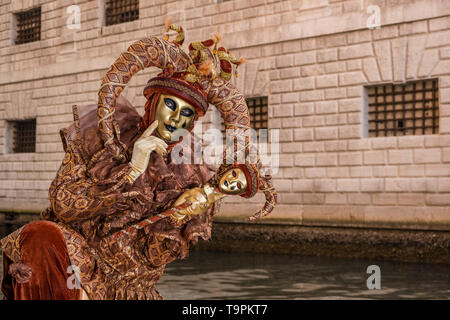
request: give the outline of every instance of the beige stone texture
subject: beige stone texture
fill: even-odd
[[[104,74],[116,57],[134,41],[149,35],[163,36],[165,19],[170,16],[175,23],[181,23],[186,31],[186,42],[207,39],[214,31],[223,35],[223,45],[232,52],[247,59],[247,63],[239,67],[239,77],[233,81],[246,97],[269,96],[269,129],[280,129],[280,166],[274,180],[279,192],[279,205],[268,219],[310,225],[450,229],[450,15],[448,0],[385,1],[327,0],[280,1],[238,0],[220,2],[214,0],[140,1],[139,20],[111,26],[102,26],[102,12],[98,1],[78,0],[81,12],[81,30],[67,29],[65,9],[73,2],[50,0],[3,0],[0,9],[0,211],[39,211],[48,205],[47,190],[64,155],[58,131],[72,121],[71,109],[73,104],[96,103],[98,86]],[[365,114],[367,109],[365,86],[391,82],[398,83],[436,77],[439,81],[439,133],[431,135],[368,138]],[[13,46],[12,14],[42,4],[42,32],[40,41]],[[10,154],[8,121],[35,118],[37,122],[36,153]],[[263,205],[262,194],[252,199],[228,199],[221,208],[224,219],[242,220]],[[148,79],[157,74],[158,70],[145,70],[134,77],[123,93],[142,115],[145,100],[141,92]],[[382,25],[377,29],[368,29],[367,3],[379,5]],[[212,111],[205,118],[205,126],[212,125]]]

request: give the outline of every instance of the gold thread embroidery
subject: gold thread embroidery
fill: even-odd
[[[146,69],[145,68],[143,63],[139,56],[138,56],[135,54],[129,51],[127,51],[123,52],[131,55],[137,60],[137,61],[142,70]]]
[[[101,122],[107,119],[115,113],[115,110],[113,110],[113,111],[107,114],[99,120],[98,121],[98,126],[99,126]]]
[[[127,85],[128,84],[115,83],[111,82],[107,82],[103,84],[102,84],[99,90],[99,93],[105,86],[112,85],[110,86],[115,86],[126,87]]]
[[[236,94],[228,97],[222,100],[215,105],[219,105],[225,102],[235,98],[238,97],[244,97],[244,95],[240,93],[238,94]]]
[[[208,105],[205,105],[203,100],[205,100],[203,96],[194,91],[190,90],[186,87],[178,84],[179,83],[174,83],[170,81],[162,80],[158,79],[152,81],[149,87],[158,86],[169,87],[182,91],[186,92],[190,95],[194,97],[198,102],[200,102],[205,111],[208,109]]]

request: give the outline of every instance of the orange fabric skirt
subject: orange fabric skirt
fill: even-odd
[[[70,265],[70,262],[63,234],[55,223],[47,221],[33,221],[25,226],[20,234],[19,242],[21,261],[21,268],[30,272],[22,273],[21,277],[16,275],[14,269],[18,269],[18,264],[14,264],[8,256],[3,252],[3,272],[2,289],[5,299],[16,300],[78,300],[80,296],[80,290],[75,288],[70,289],[68,285],[68,279],[72,274],[67,272]],[[24,277],[23,278],[23,274],[28,274]]]

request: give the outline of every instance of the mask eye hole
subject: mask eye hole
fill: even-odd
[[[185,116],[186,117],[191,117],[194,113],[191,109],[187,108],[186,108],[181,111],[181,115]]]
[[[237,175],[234,169],[232,172],[232,176],[234,177],[238,176]]]
[[[169,98],[164,98],[165,105],[170,109],[174,111],[176,109],[176,105],[175,101]]]
[[[241,185],[242,184],[238,183],[237,184],[238,189],[241,189]]]

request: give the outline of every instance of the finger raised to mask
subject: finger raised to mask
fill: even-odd
[[[163,141],[158,140],[154,140],[155,145],[157,145],[165,149],[169,146]]]
[[[153,137],[154,139],[152,140],[156,143],[161,145],[162,147],[167,148],[168,146],[168,144],[163,140],[159,138],[155,137]]]
[[[155,120],[144,132],[142,135],[142,137],[149,137],[157,127],[158,125],[158,120]]]
[[[158,146],[157,146],[155,150],[158,154],[162,156],[166,154],[168,152],[164,149],[166,148],[162,148]]]

